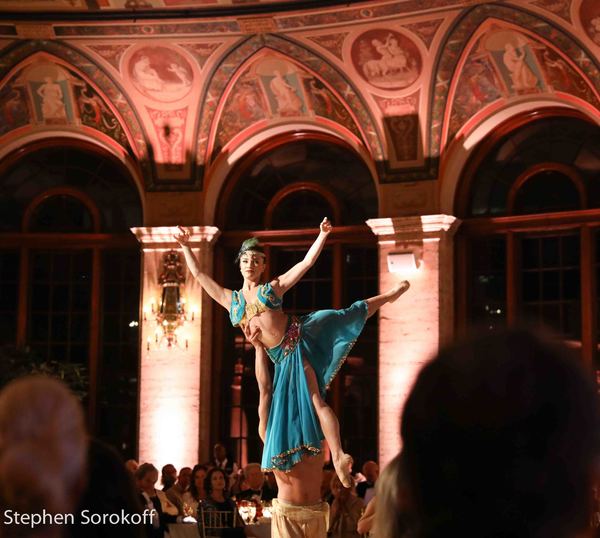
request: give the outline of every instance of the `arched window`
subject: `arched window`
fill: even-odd
[[[7,158],[0,165],[0,211],[6,211],[7,218],[0,219],[0,317],[0,345],[30,349],[32,362],[53,362],[82,375],[81,387],[88,409],[88,422],[93,433],[118,448],[129,458],[136,455],[138,365],[139,249],[128,227],[142,224],[141,203],[128,171],[111,157],[86,144],[53,140],[52,145],[44,144],[30,146]]]
[[[217,212],[217,224],[224,232],[216,252],[217,272],[228,288],[239,289],[242,281],[238,266],[233,263],[241,242],[251,235],[257,235],[267,248],[267,279],[281,274],[302,259],[318,233],[318,226],[325,215],[333,221],[334,230],[316,264],[284,297],[285,312],[301,314],[318,309],[348,307],[353,301],[376,294],[378,287],[378,260],[376,239],[365,224],[365,220],[377,216],[377,196],[374,182],[366,165],[352,149],[329,138],[305,137],[271,141],[256,151],[234,171],[224,189]],[[256,407],[258,396],[253,370],[254,352],[237,329],[232,328],[224,310],[216,309],[214,369],[223,381],[218,399],[227,405],[217,411],[213,422],[220,427],[212,433],[215,440],[229,439],[237,461],[260,461],[260,441],[257,435]],[[358,463],[377,457],[377,316],[370,318],[364,331],[330,391],[329,400],[339,416],[344,445]]]
[[[581,352],[583,359],[591,365],[597,362],[598,307],[597,282],[599,272],[600,222],[600,128],[577,114],[554,116],[538,113],[522,120],[514,129],[502,125],[498,130],[500,136],[485,141],[467,167],[462,180],[457,212],[463,221],[458,237],[459,322],[463,325],[485,324],[490,330],[524,320],[550,329]]]

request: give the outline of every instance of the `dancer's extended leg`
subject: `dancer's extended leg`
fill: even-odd
[[[306,359],[303,360],[304,370],[311,399],[320,422],[321,428],[331,451],[334,467],[338,476],[344,487],[348,488],[352,486],[351,469],[353,461],[350,455],[344,453],[341,446],[340,431],[338,419],[333,411],[321,397],[315,373],[311,366]]]
[[[258,406],[259,424],[258,429],[261,440],[265,443],[266,431],[272,396],[272,383],[268,363],[269,360],[266,352],[261,345],[255,349],[255,372],[259,390],[259,402]]]
[[[382,294],[366,299],[367,306],[368,308],[367,317],[372,316],[380,307],[389,302],[393,302],[410,288],[410,283],[406,280],[401,282],[386,292]]]

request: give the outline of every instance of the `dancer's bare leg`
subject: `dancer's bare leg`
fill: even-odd
[[[409,289],[410,285],[408,281],[404,280],[386,292],[382,294],[366,299],[366,303],[368,308],[367,317],[371,317],[380,307],[389,302],[393,302]]]
[[[265,443],[266,431],[272,396],[272,382],[269,367],[269,358],[260,340],[261,331],[257,327],[253,332],[247,327],[243,329],[245,335],[255,348],[255,371],[259,392],[259,402],[258,406],[259,424],[258,429],[261,440]]]
[[[259,402],[258,406],[259,424],[258,429],[261,440],[265,443],[266,431],[272,396],[272,383],[268,363],[269,359],[263,346],[255,348],[255,371],[259,392]]]
[[[339,422],[334,412],[323,399],[320,394],[316,377],[314,370],[305,358],[303,361],[304,370],[311,399],[320,422],[323,433],[331,451],[334,467],[338,476],[344,487],[348,488],[352,486],[351,468],[353,461],[350,455],[344,453],[341,444]]]

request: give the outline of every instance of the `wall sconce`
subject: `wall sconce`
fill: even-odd
[[[187,320],[184,303],[180,291],[180,286],[185,280],[182,270],[182,266],[180,255],[176,250],[170,250],[163,255],[163,271],[158,278],[158,282],[162,287],[161,298],[157,309],[152,302],[152,310],[157,326],[155,334],[155,343],[159,345],[166,338],[168,349],[177,344],[177,330]],[[146,349],[150,351],[150,338],[147,338]],[[192,322],[196,312],[192,311]],[[187,350],[188,344],[187,338],[185,344]],[[159,332],[163,333],[159,340]],[[143,320],[146,321],[146,313]]]
[[[387,258],[388,271],[391,273],[412,273],[416,271],[418,267],[416,257],[413,251],[406,252],[388,253]]]

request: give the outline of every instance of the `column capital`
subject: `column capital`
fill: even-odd
[[[139,227],[130,229],[142,245],[142,248],[157,249],[164,249],[179,248],[179,244],[172,237],[179,232],[177,226],[165,226],[163,227]],[[189,243],[192,248],[199,247],[203,244],[207,244],[212,245],[216,240],[220,234],[220,230],[216,227],[212,226],[188,226],[187,228],[190,232],[190,241]]]
[[[379,242],[396,241],[421,241],[429,238],[433,239],[438,238],[445,234],[452,236],[456,231],[461,221],[452,215],[439,214],[437,215],[426,215],[401,217],[369,219],[366,222],[374,234],[378,236]]]

